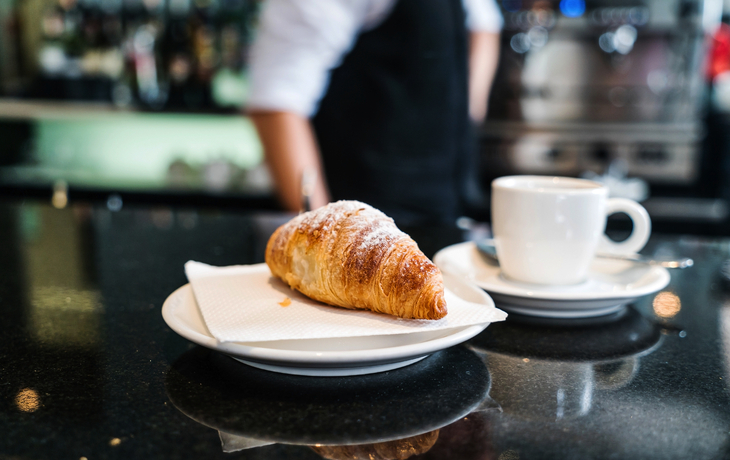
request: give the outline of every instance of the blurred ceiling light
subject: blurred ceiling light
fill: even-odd
[[[551,10],[545,9],[541,9],[536,12],[537,24],[547,28],[551,28],[555,25],[556,21],[555,13]]]
[[[26,412],[33,412],[37,410],[40,406],[40,399],[38,394],[34,389],[26,388],[19,391],[15,398],[15,403],[19,410]]]
[[[643,25],[648,22],[649,14],[648,8],[644,7],[632,7],[629,12],[629,22],[636,25]]]
[[[171,58],[169,66],[169,74],[171,79],[176,83],[181,83],[188,79],[191,73],[192,64],[189,58],[183,54],[177,54]]]
[[[666,291],[658,293],[653,302],[653,309],[656,315],[662,318],[671,318],[677,315],[681,309],[681,303],[680,299],[676,294]]]
[[[593,23],[606,26],[611,25],[629,24],[643,26],[649,21],[649,11],[647,7],[641,6],[634,7],[606,7],[593,9],[591,15],[591,19]]]
[[[612,32],[606,32],[599,37],[599,45],[602,50],[607,53],[613,53],[616,49],[614,43],[614,38],[615,34]]]
[[[546,28],[540,26],[536,26],[531,28],[528,33],[528,38],[531,46],[539,48],[545,46],[548,40],[548,32]]]
[[[64,181],[60,180],[55,182],[53,186],[53,193],[51,201],[53,207],[58,209],[62,209],[66,207],[68,203],[68,184]]]
[[[601,19],[604,24],[610,24],[612,20],[613,12],[613,8],[605,8],[601,10]]]
[[[628,24],[624,24],[617,29],[614,36],[614,44],[617,51],[622,54],[628,54],[633,48],[638,35],[636,28]]]
[[[45,73],[51,75],[61,73],[66,68],[68,59],[65,52],[61,47],[54,45],[49,45],[40,49],[38,57],[40,67]]]
[[[633,48],[638,36],[638,32],[635,27],[627,24],[624,24],[616,29],[614,32],[606,32],[599,37],[599,45],[602,50],[607,53],[617,52],[624,55],[628,54]]]
[[[527,34],[523,33],[519,33],[514,35],[510,41],[510,45],[512,49],[516,52],[521,54],[525,53],[529,50],[531,45],[530,40]]]
[[[151,27],[142,27],[137,30],[134,35],[133,40],[133,46],[136,52],[141,53],[149,52],[153,50],[155,42],[155,28],[150,26]]]
[[[668,76],[666,71],[662,69],[657,69],[650,71],[647,75],[647,85],[654,94],[661,95],[668,86],[669,81]]]
[[[585,12],[586,8],[585,1],[583,0],[561,0],[559,6],[561,12],[564,16],[573,18],[582,16]]]
[[[123,206],[123,201],[122,197],[118,194],[114,193],[109,196],[106,203],[108,209],[113,212],[117,212],[121,210]]]
[[[523,28],[529,27],[529,16],[527,11],[521,11],[515,15],[516,17],[515,21],[518,27]]]

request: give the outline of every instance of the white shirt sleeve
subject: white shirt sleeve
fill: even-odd
[[[377,26],[388,14],[397,0],[264,0],[256,36],[250,52],[248,63],[250,90],[247,105],[249,109],[284,111],[292,112],[308,117],[315,113],[329,81],[330,71],[339,65],[343,57],[352,47],[358,34],[362,31]],[[494,0],[462,0],[467,14],[467,27],[472,30],[500,32],[502,25],[502,16]]]
[[[499,33],[503,26],[503,18],[500,10],[495,0],[462,0],[466,13],[467,28],[472,31]]]
[[[329,71],[340,64],[342,58],[352,47],[356,37],[366,24],[378,16],[376,8],[382,8],[382,0],[265,0],[260,17],[257,35],[252,46],[249,61],[250,96],[247,105],[249,109],[279,110],[297,113],[309,117],[315,112],[329,79]]]

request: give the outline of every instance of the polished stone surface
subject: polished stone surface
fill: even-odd
[[[673,272],[670,286],[607,318],[575,321],[540,320],[512,315],[508,322],[495,324],[464,345],[440,352],[414,365],[386,373],[344,378],[318,378],[287,376],[254,369],[190,343],[167,328],[159,313],[163,300],[185,281],[183,265],[189,258],[216,265],[262,262],[267,236],[288,216],[243,212],[139,207],[113,212],[105,206],[73,204],[60,210],[31,200],[0,202],[0,434],[0,458],[23,459],[186,458],[287,459],[374,458],[480,459],[585,458],[648,459],[716,459],[730,456],[730,401],[727,382],[730,377],[730,290],[720,271],[730,256],[730,240],[656,235],[645,250],[646,254],[694,257],[695,267]],[[453,229],[408,229],[429,255],[464,236]]]

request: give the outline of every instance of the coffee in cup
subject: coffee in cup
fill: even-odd
[[[635,201],[621,198],[609,198],[608,188],[598,182],[566,177],[538,176],[521,175],[500,177],[492,182],[492,227],[495,246],[503,275],[508,279],[526,283],[546,285],[568,285],[581,283],[586,280],[589,267],[596,253],[633,254],[642,249],[648,240],[651,230],[650,218],[645,209]],[[613,242],[604,234],[608,215],[621,212],[627,214],[633,222],[633,229],[629,237],[621,242]]]

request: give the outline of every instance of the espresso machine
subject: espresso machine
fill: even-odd
[[[504,18],[500,62],[490,100],[488,119],[481,129],[481,181],[486,189],[493,178],[511,174],[535,174],[594,177],[612,173],[644,183],[643,193],[630,197],[642,201],[655,219],[723,219],[727,216],[726,205],[714,199],[707,173],[707,155],[704,151],[707,82],[704,70],[708,34],[719,24],[722,14],[722,0],[502,0],[500,4]],[[689,196],[696,196],[697,200],[688,203]]]

